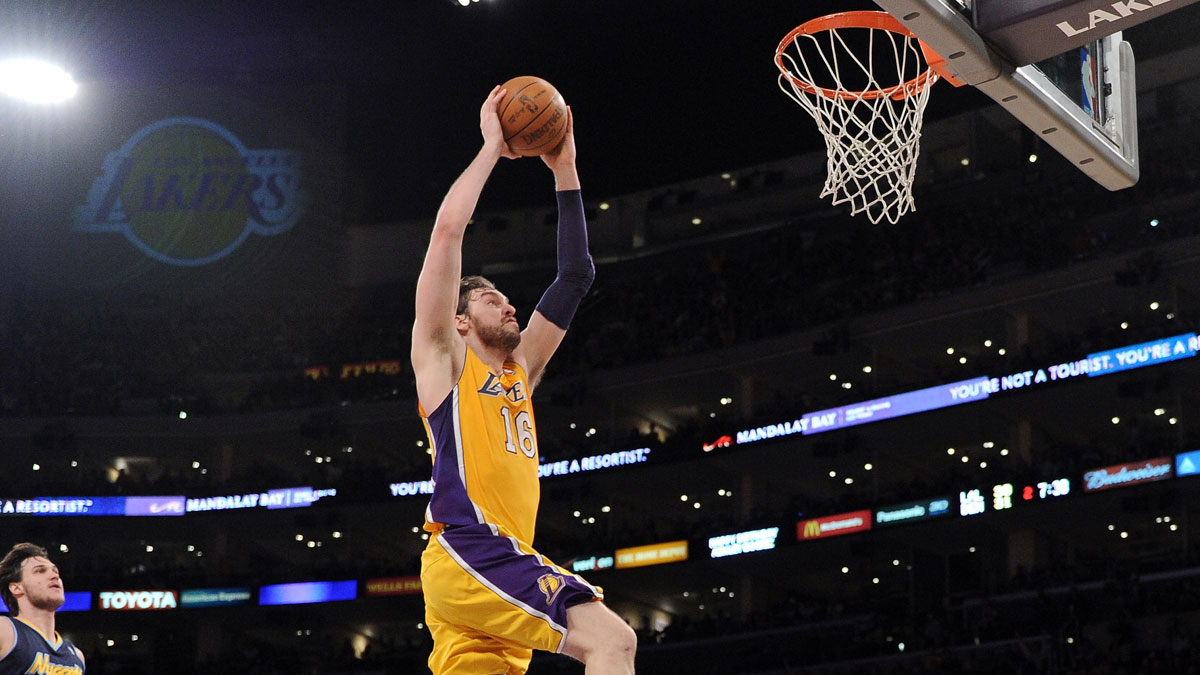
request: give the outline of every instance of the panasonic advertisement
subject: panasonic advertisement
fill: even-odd
[[[933,499],[917,501],[875,510],[874,520],[875,526],[888,526],[926,520],[951,513],[950,507],[951,501],[949,497],[941,497]]]

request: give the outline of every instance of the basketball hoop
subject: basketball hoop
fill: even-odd
[[[832,196],[832,204],[850,203],[852,215],[865,211],[873,224],[885,218],[892,223],[915,208],[912,191],[917,163],[923,114],[931,87],[941,76],[961,85],[941,69],[942,59],[890,14],[874,11],[851,11],[820,17],[800,25],[783,38],[776,49],[775,62],[780,71],[779,87],[813,117],[826,142],[828,175],[820,197]]]

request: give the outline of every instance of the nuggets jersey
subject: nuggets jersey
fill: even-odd
[[[448,525],[494,524],[505,534],[531,546],[533,538],[540,494],[536,426],[525,373],[521,366],[511,361],[505,363],[501,373],[493,373],[468,346],[461,377],[445,400],[431,413],[421,412],[433,451],[433,494],[427,508],[425,530],[435,532]]]
[[[41,631],[18,618],[0,617],[0,621],[11,620],[15,633],[15,643],[7,655],[0,655],[0,675],[83,675],[85,668],[84,662],[79,656],[74,645],[62,639],[56,632],[51,640],[44,636]]]

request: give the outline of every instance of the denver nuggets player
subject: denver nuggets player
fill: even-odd
[[[507,298],[483,277],[461,277],[463,236],[487,178],[501,157],[517,158],[504,143],[496,108],[506,91],[495,86],[480,109],[483,148],[447,192],[439,210],[417,287],[412,352],[420,408],[434,453],[434,492],[427,509],[425,529],[432,533],[420,569],[426,604],[426,620],[435,643],[428,664],[435,675],[454,673],[521,675],[527,670],[533,649],[562,653],[585,663],[588,675],[633,674],[636,636],[627,624],[601,602],[602,591],[538,554],[532,547],[539,495],[537,433],[530,397],[595,275],[588,248],[571,119],[561,146],[542,157],[555,176],[559,214],[557,275],[522,332]]]
[[[14,546],[0,562],[0,596],[13,616],[0,618],[0,675],[82,675],[85,671],[84,655],[71,643],[62,639],[55,630],[55,613],[65,600],[64,589],[57,568],[48,558],[45,549],[30,543],[22,543]]]

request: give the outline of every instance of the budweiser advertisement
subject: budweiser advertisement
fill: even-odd
[[[1173,459],[1168,457],[1162,457],[1106,467],[1092,470],[1085,473],[1083,480],[1085,493],[1108,489],[1167,479],[1172,477],[1173,465]]]

